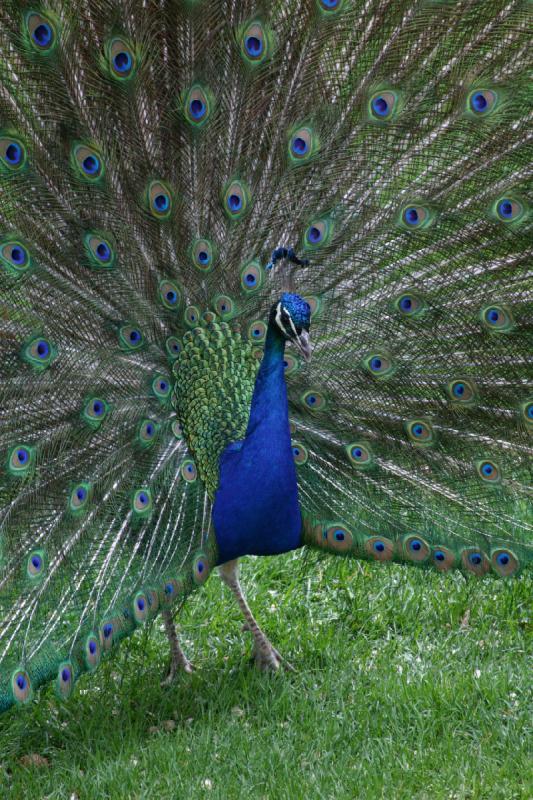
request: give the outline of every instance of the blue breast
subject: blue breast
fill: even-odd
[[[251,406],[250,417],[245,439],[231,444],[226,448],[220,459],[219,486],[214,502],[213,519],[220,563],[245,555],[271,555],[291,550],[301,546],[301,515],[299,506],[296,472],[292,451],[288,415],[288,407],[283,364],[284,341],[269,329],[263,361],[257,377]]]

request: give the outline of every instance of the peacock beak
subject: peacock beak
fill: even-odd
[[[296,345],[306,361],[310,359],[312,350],[310,342],[309,332],[303,329],[301,333],[294,341]]]

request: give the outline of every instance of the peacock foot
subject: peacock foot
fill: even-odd
[[[183,653],[178,657],[172,657],[166,677],[159,683],[162,688],[168,687],[172,685],[177,675],[181,671],[191,674],[194,671],[195,667]]]
[[[261,672],[274,672],[279,670],[283,666],[286,670],[294,672],[295,671],[291,664],[285,660],[273,646],[261,629],[257,626],[255,629],[245,622],[241,630],[251,632],[254,638],[254,643],[252,655],[252,662]]]

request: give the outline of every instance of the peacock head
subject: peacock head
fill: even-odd
[[[306,361],[310,359],[311,351],[309,333],[311,314],[311,306],[300,295],[285,292],[280,300],[272,306],[269,323],[277,327],[285,339],[294,343],[301,353]]]

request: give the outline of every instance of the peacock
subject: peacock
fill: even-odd
[[[168,681],[192,667],[179,642],[173,617],[184,601],[217,568],[239,604],[259,668],[273,671],[286,663],[254,619],[239,582],[238,560],[247,555],[270,556],[306,547],[337,555],[477,575],[516,576],[532,564],[531,474],[533,394],[528,358],[532,347],[531,199],[528,188],[531,90],[527,80],[531,4],[522,0],[136,0],[2,0],[0,21],[0,709],[29,704],[39,687],[52,682],[62,699],[126,638],[161,615],[172,650]]]

